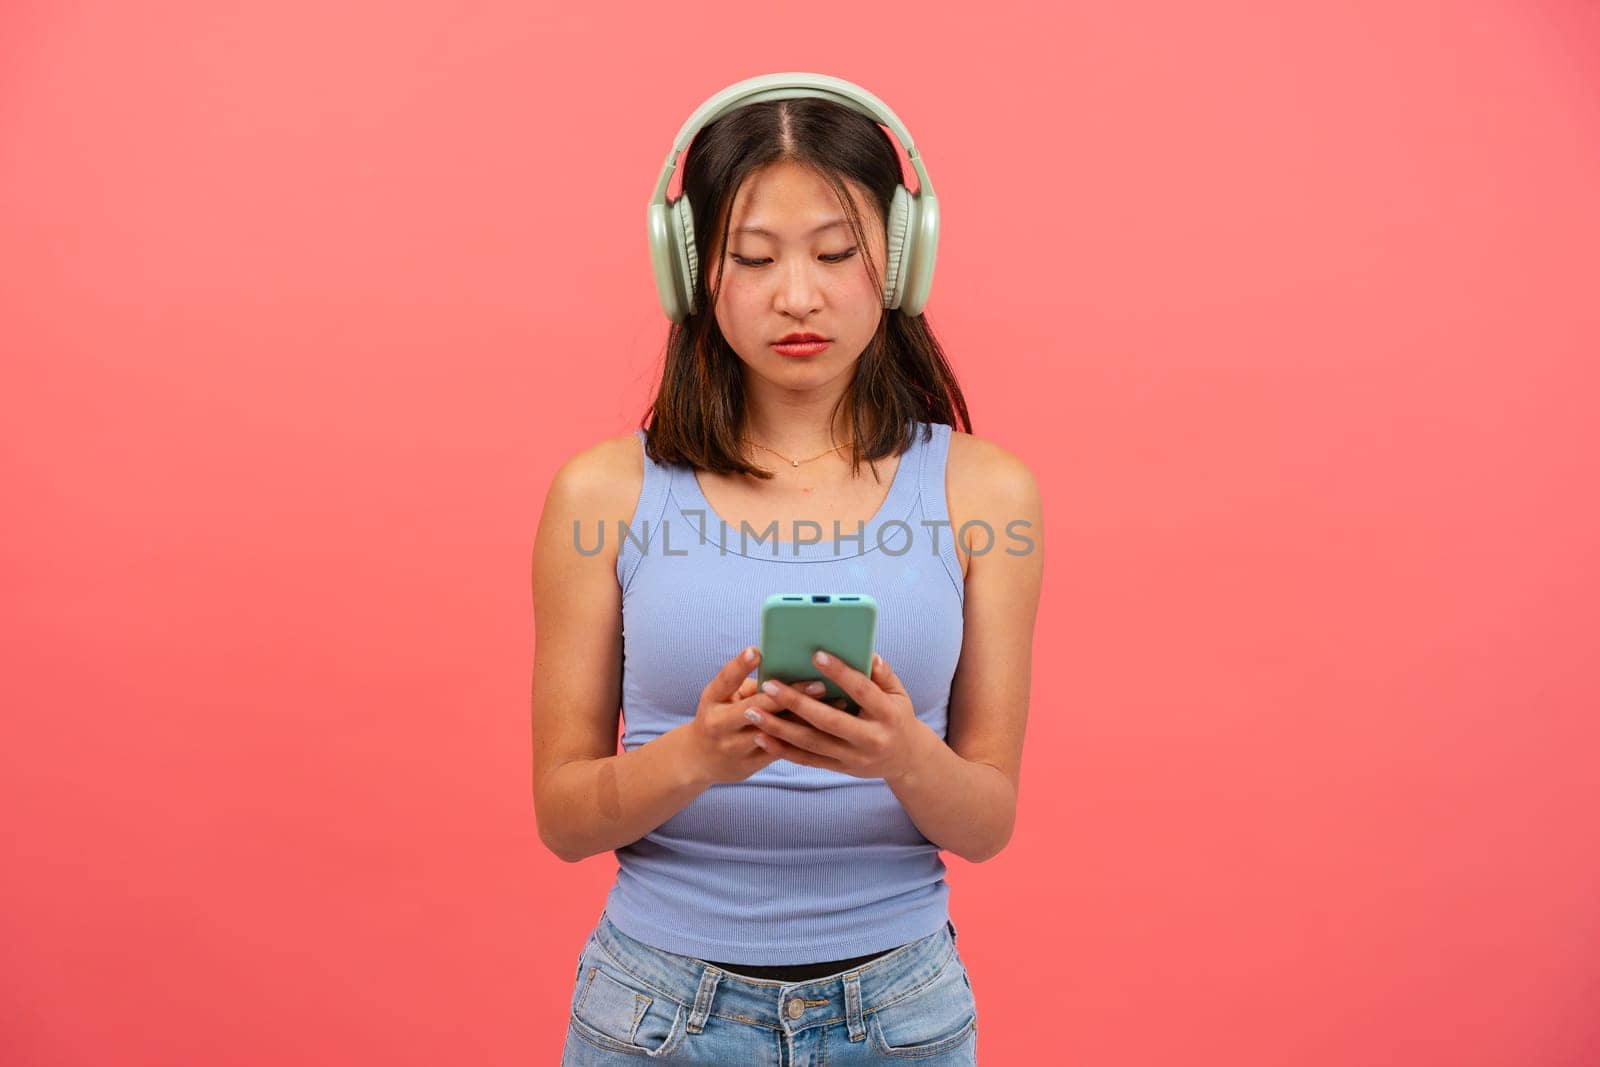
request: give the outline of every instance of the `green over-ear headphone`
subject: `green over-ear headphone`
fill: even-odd
[[[890,129],[902,145],[917,177],[918,192],[913,196],[901,182],[895,188],[887,220],[887,262],[884,278],[884,306],[913,317],[922,314],[932,282],[939,231],[939,208],[927,172],[907,130],[894,113],[874,95],[844,79],[816,73],[786,72],[755,77],[732,84],[703,103],[686,121],[674,141],[648,207],[648,239],[658,294],[663,311],[676,324],[697,311],[695,296],[699,266],[690,201],[685,193],[669,204],[665,196],[679,157],[699,130],[721,116],[747,104],[773,99],[816,97],[832,100],[870,117]]]

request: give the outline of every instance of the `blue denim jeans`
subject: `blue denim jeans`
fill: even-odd
[[[859,966],[823,978],[791,982],[740,977],[701,960],[656,949],[622,933],[603,912],[580,953],[561,1067],[621,1064],[652,1056],[664,1063],[748,1067],[799,1067],[825,1064],[830,1067],[915,1061],[925,1067],[976,1065],[976,1003],[964,963],[956,949],[953,923]]]

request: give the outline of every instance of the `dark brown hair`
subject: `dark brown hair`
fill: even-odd
[[[883,282],[845,178],[865,189],[876,203],[878,227],[885,227],[894,187],[903,180],[900,160],[892,136],[872,118],[828,99],[804,97],[751,103],[723,116],[696,133],[681,163],[683,189],[691,200],[699,266],[695,290],[696,313],[670,326],[660,384],[646,416],[654,415],[646,429],[646,451],[656,462],[688,464],[697,469],[770,478],[772,472],[743,460],[738,437],[744,414],[743,364],[721,333],[714,314],[733,201],[746,176],[757,169],[780,161],[795,162],[819,174],[838,197],[882,301]],[[949,362],[923,315],[908,318],[897,309],[884,309],[877,332],[862,353],[839,404],[849,406],[853,440],[850,452],[852,477],[863,462],[897,454],[910,445],[916,421],[937,422],[972,433],[966,403]],[[713,255],[706,247],[715,234],[719,246]],[[707,290],[713,272],[718,286]]]

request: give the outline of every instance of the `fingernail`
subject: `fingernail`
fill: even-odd
[[[780,695],[781,689],[777,682],[769,680],[761,686],[763,690],[770,695],[775,696]]]
[[[874,669],[881,665],[882,661],[880,656],[874,652],[873,657],[873,661]]]
[[[743,659],[747,662],[754,662],[757,655],[757,649],[753,646],[746,648]]]
[[[828,665],[831,661],[831,657],[826,653],[819,650],[815,655],[815,661],[820,665]]]
[[[805,687],[806,692],[812,695],[819,695],[826,691],[825,683],[819,681],[808,683]]]
[[[760,713],[754,708],[748,708],[744,713],[746,718],[753,724],[759,724],[761,720]]]

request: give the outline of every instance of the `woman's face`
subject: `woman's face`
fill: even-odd
[[[822,383],[853,367],[877,330],[884,308],[865,266],[864,250],[857,247],[843,210],[832,190],[820,177],[798,164],[781,161],[748,175],[734,201],[715,315],[723,336],[749,368],[779,384],[804,387]],[[884,226],[871,194],[847,181],[879,274],[884,271],[886,243]],[[786,355],[773,344],[793,332],[815,333],[831,342],[815,355]],[[751,227],[768,233],[746,232]]]

